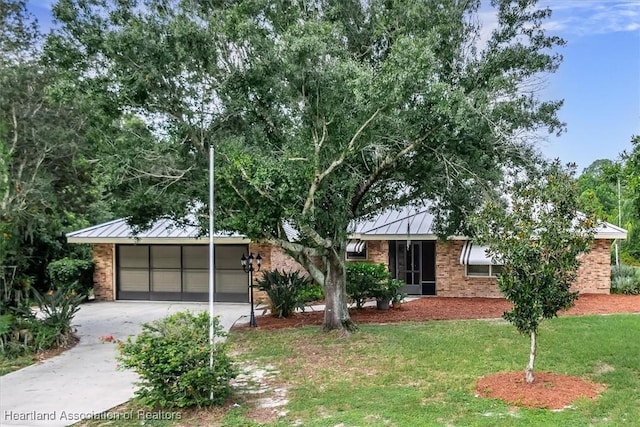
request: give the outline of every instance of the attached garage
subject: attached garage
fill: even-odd
[[[189,301],[207,301],[209,282],[209,251],[208,238],[202,237],[196,227],[182,226],[168,220],[160,220],[149,229],[135,236],[125,220],[121,219],[67,234],[69,243],[87,243],[93,246],[97,272],[94,281],[102,299],[114,300]],[[250,253],[249,240],[240,235],[220,232],[214,238],[215,248],[214,259],[215,267],[214,300],[220,302],[249,302],[248,274],[242,270],[240,260],[242,255]]]

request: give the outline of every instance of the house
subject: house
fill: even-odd
[[[197,227],[180,227],[168,219],[159,220],[150,229],[135,236],[124,219],[120,219],[67,234],[69,243],[91,243],[96,267],[94,278],[96,298],[102,300],[147,300],[208,301],[208,237],[200,237]],[[492,264],[483,247],[475,245],[463,236],[455,236],[446,241],[437,240],[433,227],[434,218],[426,208],[406,207],[397,209],[390,209],[370,219],[354,223],[347,247],[347,261],[366,261],[386,264],[394,276],[405,281],[404,292],[410,295],[426,295],[452,297],[501,297],[494,278],[501,266]],[[215,250],[215,300],[222,302],[248,302],[248,278],[239,261],[243,254],[253,253],[262,255],[262,269],[299,270],[300,266],[279,248],[252,242],[242,235],[220,233],[214,236]],[[610,250],[613,239],[626,239],[626,231],[609,223],[604,223],[599,226],[591,252],[583,257],[574,288],[582,293],[610,293]]]

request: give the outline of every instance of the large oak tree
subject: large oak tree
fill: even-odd
[[[131,224],[142,226],[163,215],[182,219],[195,212],[206,230],[207,182],[207,148],[216,147],[216,203],[218,228],[239,231],[252,238],[279,246],[303,265],[325,292],[327,306],[324,323],[326,329],[352,328],[346,304],[344,258],[349,221],[391,206],[424,199],[432,200],[441,235],[465,231],[465,217],[485,187],[500,180],[503,168],[526,161],[530,147],[520,136],[543,129],[557,133],[563,127],[555,115],[562,102],[542,102],[536,92],[541,74],[555,71],[561,58],[554,50],[563,40],[545,35],[542,24],[551,11],[537,9],[535,0],[497,1],[482,5],[495,12],[497,24],[493,32],[481,31],[478,0],[265,1],[179,0],[60,0],[53,10],[60,29],[48,40],[51,57],[78,76],[77,90],[99,94],[122,113],[133,113],[144,119],[158,141],[142,138],[139,144],[112,145],[113,191],[128,197],[123,206]],[[297,230],[298,237],[291,242],[283,229],[285,223]]]

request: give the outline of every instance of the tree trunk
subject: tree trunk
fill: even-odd
[[[534,377],[533,373],[536,354],[537,345],[536,338],[536,333],[534,330],[531,334],[531,342],[529,362],[525,370],[526,383],[530,384],[534,382]]]
[[[327,257],[326,266],[326,271],[324,287],[325,297],[325,310],[323,326],[323,330],[328,331],[332,330],[351,331],[356,329],[355,325],[350,318],[347,305],[346,284],[346,272],[344,264],[344,258],[340,259],[340,251],[337,253],[331,250],[331,254]]]

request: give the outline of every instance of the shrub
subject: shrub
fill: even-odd
[[[366,262],[354,262],[346,264],[346,288],[349,298],[355,302],[357,308],[362,308],[365,301],[370,298],[374,298],[376,291],[380,289],[390,278],[390,274],[383,263],[377,264]]]
[[[309,303],[323,300],[324,294],[322,287],[314,282],[310,282],[307,286],[299,290],[298,297],[300,302],[304,304],[308,304]]]
[[[45,294],[41,294],[34,289],[33,292],[34,298],[43,316],[42,321],[45,325],[51,327],[54,332],[53,344],[60,346],[67,344],[72,331],[71,323],[81,304],[84,299],[84,295],[78,294],[73,290],[69,288],[64,288]]]
[[[68,289],[42,295],[36,290],[32,288],[33,298],[39,308],[39,317],[34,313],[29,305],[12,308],[12,313],[0,316],[0,352],[6,357],[13,357],[36,353],[54,347],[67,345],[72,334],[71,322],[78,309],[83,297]]]
[[[288,317],[298,308],[304,308],[305,302],[303,296],[305,291],[312,287],[313,282],[309,278],[302,276],[297,272],[282,272],[276,270],[272,271],[265,271],[260,279],[257,280],[258,289],[266,292],[270,300],[270,310],[273,315],[281,318]]]
[[[618,266],[613,266],[611,270],[611,293],[618,294],[633,294],[635,295],[640,294],[640,269],[634,267],[623,265]]]
[[[187,312],[180,312],[151,323],[144,324],[142,332],[133,340],[130,336],[126,342],[119,342],[120,354],[118,358],[124,368],[131,368],[141,376],[140,387],[135,393],[144,406],[163,408],[216,405],[221,405],[231,393],[230,380],[237,375],[224,343],[215,342],[212,349],[209,342],[209,313],[194,314]],[[226,335],[220,326],[218,317],[213,319],[215,337],[222,337]],[[213,370],[209,365],[211,350],[213,355]]]
[[[402,301],[403,297],[400,290],[404,285],[404,281],[397,279],[393,279],[389,278],[381,284],[376,288],[372,289],[371,295],[378,300],[385,301]]]
[[[52,285],[54,289],[62,289],[69,288],[78,293],[82,293],[86,294],[88,290],[93,287],[93,282],[94,262],[81,259],[63,258],[49,263],[47,269]]]

